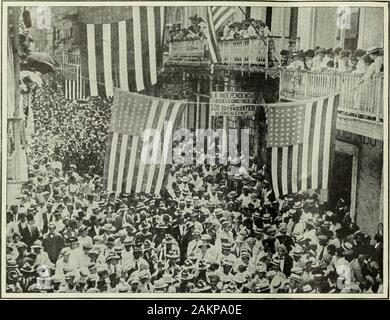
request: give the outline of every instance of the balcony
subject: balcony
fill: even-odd
[[[208,62],[207,58],[206,53],[208,47],[207,43],[207,39],[199,39],[195,40],[173,41],[169,43],[169,54],[168,58],[170,62],[178,61],[179,62]]]
[[[256,66],[269,68],[269,53],[272,52],[274,57],[280,61],[280,50],[289,48],[294,51],[299,50],[299,39],[294,40],[280,37],[267,37],[265,43],[261,39],[255,38],[227,39],[220,39],[219,45],[221,56],[221,65],[236,66]],[[168,62],[172,63],[177,62],[208,62],[208,44],[206,38],[201,40],[188,40],[169,42],[169,49]]]
[[[369,80],[362,82],[362,75],[349,73],[323,72],[309,72],[282,70],[280,77],[280,99],[290,101],[315,98],[328,95],[336,92],[340,92],[339,113],[337,127],[342,130],[347,131],[381,140],[383,139],[383,74],[377,76]]]
[[[220,41],[220,50],[222,58],[222,64],[229,65],[254,66],[260,66],[268,68],[269,64],[269,54],[271,51],[278,61],[280,61],[280,56],[279,54],[282,49],[286,49],[292,47],[294,51],[299,49],[299,39],[295,40],[278,37],[267,37],[264,44],[263,40],[257,38],[237,39],[224,39]]]

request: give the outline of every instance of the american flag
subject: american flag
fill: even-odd
[[[271,156],[271,172],[273,189],[276,197],[287,194],[313,189],[327,189],[332,152],[334,145],[334,135],[339,95],[337,94],[322,99],[267,105],[268,139],[267,143]]]
[[[82,71],[85,78],[89,79],[88,91],[91,96],[113,96],[113,88],[116,87],[134,92],[143,92],[150,93],[153,87],[157,82],[157,75],[158,69],[162,64],[162,45],[164,25],[164,7],[146,7],[134,6],[130,7],[86,7],[82,9],[81,19],[82,21],[80,33]]]
[[[161,190],[165,176],[165,171],[171,159],[170,148],[174,129],[178,127],[185,106],[184,102],[167,100],[138,94],[119,89],[114,89],[114,100],[110,127],[108,135],[104,174],[104,186],[107,191],[119,193],[143,192],[159,194]],[[143,134],[146,129],[154,129],[161,133],[160,145],[156,145]],[[148,146],[153,145],[152,154],[154,159],[161,159],[160,163],[142,161],[150,156]]]
[[[209,45],[209,49],[211,57],[212,62],[215,63],[219,62],[221,60],[221,56],[219,50],[216,33],[221,26],[234,14],[235,10],[233,7],[215,6],[208,6],[207,9],[207,37]]]
[[[81,99],[85,98],[85,93],[84,82],[82,78],[80,65],[64,64],[64,93],[66,99],[72,101],[77,99]]]

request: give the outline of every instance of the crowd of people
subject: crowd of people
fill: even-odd
[[[192,40],[206,39],[207,35],[207,26],[203,18],[199,17],[196,15],[190,17],[190,26],[187,28],[181,26],[181,23],[176,23],[172,25],[168,25],[167,28],[168,29],[167,40],[169,42]]]
[[[246,39],[251,39],[263,37],[264,38],[271,36],[271,31],[265,23],[259,19],[250,18],[240,22],[234,21],[227,23],[222,27],[218,28],[216,36],[219,40]],[[190,16],[190,26],[186,28],[181,26],[181,22],[168,26],[168,42],[173,41],[180,41],[202,39],[207,39],[207,26],[202,17],[195,16]]]
[[[95,174],[103,174],[103,169],[107,130],[111,113],[111,101],[93,97],[91,101],[78,100],[70,102],[65,99],[61,90],[61,81],[52,81],[49,86],[49,80],[45,79],[45,86],[39,90],[35,90],[33,98],[34,125],[36,131],[33,143],[27,147],[36,160],[35,167],[40,163],[49,162],[59,162],[63,164],[63,170],[68,171],[72,163],[77,163],[78,167],[79,173],[88,173],[91,171]]]
[[[383,48],[376,47],[372,47],[367,50],[358,49],[353,51],[343,49],[339,47],[326,49],[327,48],[316,47],[316,48],[303,51],[294,52],[290,50],[285,49],[280,52],[282,58],[281,63],[287,70],[302,71],[325,72],[335,72],[350,73],[364,75],[365,78],[369,78],[377,74],[383,73]]]
[[[114,293],[376,293],[382,291],[383,267],[383,226],[379,224],[377,234],[373,237],[362,232],[350,217],[348,204],[341,199],[336,206],[321,202],[318,194],[299,193],[286,195],[283,199],[275,199],[266,167],[252,156],[246,169],[237,165],[234,159],[226,164],[174,164],[170,169],[165,189],[159,195],[142,193],[116,194],[102,190],[102,174],[107,130],[112,102],[97,97],[81,101],[66,101],[58,83],[45,81],[35,92],[33,105],[36,132],[28,153],[30,162],[28,170],[29,181],[22,187],[20,203],[7,206],[7,237],[6,248],[7,292],[95,293],[105,292]],[[183,144],[174,147],[178,154],[185,155],[192,146]]]

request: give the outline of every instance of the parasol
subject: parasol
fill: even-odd
[[[51,58],[50,55],[45,52],[31,52],[27,58],[25,69],[38,71],[44,74],[54,71],[54,68],[59,64]]]
[[[26,70],[20,72],[20,78],[22,81],[26,78],[28,78],[32,81],[34,82],[40,87],[42,86],[43,82],[40,76],[35,72],[30,71]]]

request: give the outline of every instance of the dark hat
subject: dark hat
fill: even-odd
[[[193,274],[188,271],[189,270],[184,269],[180,272],[179,276],[179,280],[183,281],[183,280],[187,281],[193,279]]]
[[[191,291],[195,293],[204,292],[210,290],[211,288],[207,283],[207,282],[201,279],[202,280],[200,280],[196,283],[196,287]]]
[[[69,238],[68,242],[71,243],[78,243],[78,239],[76,237],[72,237],[70,238]]]
[[[365,55],[366,53],[366,51],[361,49],[357,49],[354,53],[354,56],[359,57],[361,57]]]
[[[30,273],[28,274],[35,273],[35,269],[30,265],[31,264],[25,263],[20,269],[21,272],[26,273]]]
[[[156,263],[156,269],[161,270],[166,270],[167,268],[167,267],[166,263],[160,260]]]
[[[106,259],[106,262],[108,262],[115,259],[119,260],[120,258],[119,256],[114,253],[112,253],[108,255]]]
[[[106,243],[109,244],[114,244],[115,242],[115,238],[113,236],[109,236],[108,238],[107,236],[107,240]]]
[[[171,250],[166,254],[167,258],[173,258],[171,259],[179,258],[179,252],[176,250],[173,249]]]
[[[376,54],[380,52],[380,48],[376,46],[374,46],[367,49],[367,54]]]
[[[198,269],[201,270],[207,270],[210,266],[210,264],[203,260],[200,260],[198,264]]]

